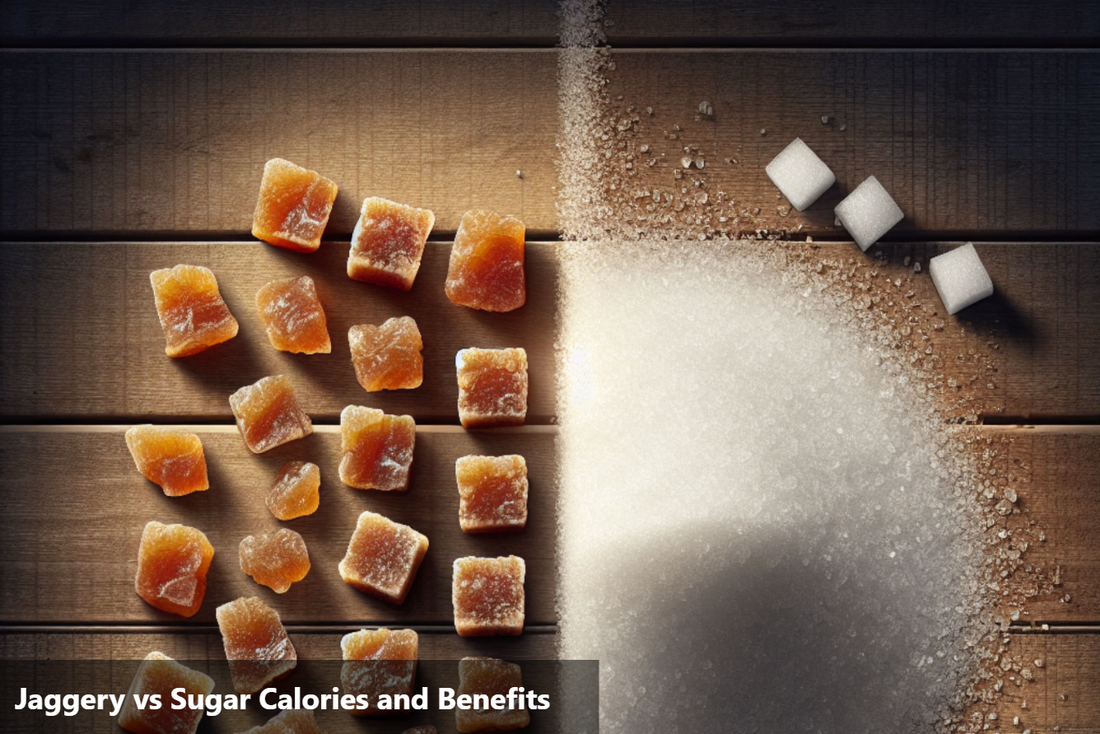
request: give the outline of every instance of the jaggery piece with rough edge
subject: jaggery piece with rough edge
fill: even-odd
[[[230,396],[229,401],[240,432],[249,450],[255,453],[262,453],[285,443],[302,438],[313,433],[312,421],[299,406],[289,379],[282,375],[263,377],[254,384],[242,387]]]
[[[283,711],[263,725],[256,726],[241,733],[242,734],[325,734],[325,732],[316,722],[314,712],[308,709],[289,709]]]
[[[326,316],[317,293],[315,283],[311,277],[303,275],[295,278],[279,279],[268,282],[257,292],[256,301],[260,317],[265,327],[269,341],[275,349],[286,352],[306,354],[327,354],[331,352],[331,342],[327,327]]]
[[[455,304],[492,312],[508,312],[523,306],[526,300],[525,265],[525,228],[523,223],[514,217],[474,210],[464,213],[451,253],[445,288],[446,295]]]
[[[373,630],[364,629],[345,635],[340,642],[344,662],[341,672],[341,687],[343,692],[355,695],[367,694],[370,704],[366,707],[351,710],[356,715],[403,713],[399,710],[379,710],[375,704],[379,695],[413,694],[418,655],[418,636],[415,631],[406,629],[394,630],[384,628]]]
[[[343,455],[339,469],[340,480],[346,485],[360,489],[373,489],[385,491],[404,491],[408,489],[410,467],[413,459],[416,431],[415,421],[408,415],[398,416],[386,414],[381,410],[358,406],[348,406],[340,413],[341,443]]]
[[[522,671],[519,665],[498,659],[477,657],[467,657],[459,660],[459,684],[457,695],[507,695],[512,688],[522,688]],[[483,731],[505,731],[527,727],[530,722],[529,712],[523,708],[498,710],[473,708],[468,710],[456,709],[456,726],[458,731],[464,734]]]
[[[456,477],[460,498],[459,518],[462,531],[469,533],[478,533],[517,530],[524,529],[527,519],[528,478],[525,459],[517,454],[496,457],[468,455],[456,460]]]
[[[238,693],[256,693],[271,683],[284,678],[292,672],[297,662],[296,652],[282,624],[278,613],[257,597],[242,597],[217,607],[216,616],[234,686]]]
[[[464,557],[454,560],[452,595],[455,627],[459,635],[464,637],[502,635],[519,635],[523,632],[525,593],[524,595],[525,561],[516,556],[493,558]]]
[[[186,708],[176,710],[171,707],[173,689],[183,688],[183,696],[206,696],[214,691],[215,681],[205,674],[187,667],[158,651],[149,653],[139,665],[125,698],[117,722],[121,728],[134,734],[195,734],[202,718],[203,710]],[[135,700],[158,694],[163,702],[160,709],[138,707]]]
[[[386,601],[400,605],[406,597],[429,546],[427,537],[408,526],[394,522],[379,514],[365,511],[359,517],[345,556],[339,565],[340,575],[346,583]]]
[[[338,191],[336,183],[317,173],[280,158],[275,158],[266,162],[252,225],[252,235],[270,244],[300,252],[313,252],[318,249]]]
[[[285,593],[292,584],[305,578],[311,568],[307,547],[301,535],[291,529],[283,528],[274,533],[246,536],[241,542],[239,548],[239,560],[242,571],[253,578],[257,583],[268,587],[280,594]]]
[[[460,421],[463,427],[472,428],[519,425],[524,423],[527,409],[528,369],[526,352],[523,348],[500,349],[485,349],[472,348],[460,350],[455,357],[459,391],[458,406]]]
[[[170,357],[186,357],[237,336],[239,326],[220,294],[217,281],[212,271],[205,267],[180,264],[172,268],[153,271],[150,276],[157,311],[166,341],[165,353]]]
[[[359,382],[366,391],[373,392],[384,390],[411,389],[419,387],[423,380],[422,338],[414,318],[406,316],[389,319],[379,326],[367,324],[354,326],[349,329],[349,343],[353,365]]]
[[[312,514],[319,508],[320,468],[314,463],[298,461],[288,461],[281,469],[274,481],[265,502],[269,510],[277,519],[285,521]]]
[[[411,288],[419,268],[426,241],[435,221],[433,212],[397,203],[377,197],[367,197],[363,203],[360,217],[353,231],[347,267],[348,276],[352,279],[407,291]]]
[[[201,439],[194,433],[162,428],[149,424],[130,427],[125,434],[125,441],[138,470],[144,477],[160,486],[166,496],[180,496],[209,489],[208,473]]]
[[[135,592],[146,602],[157,609],[187,617],[193,616],[201,607],[207,587],[207,576],[214,554],[214,549],[204,533],[195,528],[179,524],[164,524],[150,520],[143,530],[138,553],[138,565],[135,581]]]

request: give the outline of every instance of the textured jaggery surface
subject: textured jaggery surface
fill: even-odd
[[[522,688],[522,671],[519,665],[496,659],[489,658],[467,657],[459,661],[459,684],[457,695],[507,695],[512,688]],[[525,708],[512,710],[456,710],[456,726],[458,731],[464,734],[483,731],[505,731],[527,727],[531,718]]]
[[[405,316],[389,319],[379,326],[367,324],[354,326],[349,329],[349,344],[353,363],[357,378],[362,387],[369,392],[384,390],[411,389],[419,387],[423,380],[422,338],[414,318]]]
[[[193,616],[201,607],[207,587],[207,576],[214,554],[214,549],[203,532],[181,524],[164,524],[151,520],[144,528],[138,554],[138,565],[135,581],[135,591],[142,599],[155,608],[187,617]]]
[[[455,626],[459,635],[464,637],[500,635],[520,635],[523,630],[525,593],[524,595],[525,563],[523,559],[515,556],[493,558],[464,557],[454,560],[452,598]]]
[[[276,518],[285,521],[312,514],[319,508],[320,469],[316,464],[300,461],[289,461],[281,468],[273,483],[265,502],[269,510]]]
[[[291,529],[283,528],[274,533],[246,536],[241,542],[239,548],[239,560],[242,571],[253,578],[257,583],[268,587],[280,594],[285,593],[292,584],[305,578],[311,568],[307,547],[301,535]]]
[[[346,485],[361,489],[374,489],[386,491],[407,491],[416,438],[416,425],[412,417],[385,414],[382,410],[348,405],[341,413],[341,443],[343,455],[339,469],[340,480]]]
[[[456,366],[459,391],[458,407],[461,425],[468,428],[522,425],[527,412],[528,369],[526,353],[523,348],[501,349],[482,349],[472,348],[459,351],[456,356]]]
[[[465,213],[459,227],[451,253],[445,288],[446,295],[455,304],[492,312],[508,312],[523,306],[526,300],[526,287],[524,262],[525,246],[525,228],[522,222],[512,216],[502,216],[490,212],[474,210]]]
[[[429,210],[412,207],[376,197],[369,197],[364,200],[359,219],[353,232],[347,267],[348,276],[355,280],[406,290],[411,288],[418,271],[427,238],[434,224],[434,214]]]
[[[190,669],[158,651],[149,653],[138,667],[119,714],[118,723],[120,727],[134,734],[195,734],[204,711],[187,708],[176,710],[171,707],[172,691],[178,688],[183,688],[183,695],[205,696],[213,691],[215,684],[213,679],[203,673]],[[138,708],[134,698],[159,695],[163,704],[160,709]]]
[[[314,712],[307,709],[299,710],[295,709],[284,711],[272,718],[266,723],[247,730],[240,734],[325,734],[324,730],[316,722]]]
[[[262,453],[285,443],[305,437],[313,432],[311,420],[299,406],[289,379],[282,375],[265,377],[253,384],[238,389],[229,399],[240,432],[250,450],[254,453]]]
[[[360,514],[345,556],[339,565],[340,574],[345,582],[363,591],[395,604],[401,604],[406,597],[430,543],[427,537],[408,526],[394,522],[379,514],[367,511]]]
[[[165,353],[170,357],[182,357],[192,355],[237,336],[239,325],[222,299],[214,273],[206,267],[180,264],[172,268],[153,271],[150,276],[157,311],[166,341]]]
[[[265,166],[252,227],[252,235],[270,244],[301,252],[312,252],[318,249],[338,191],[335,183],[317,173],[280,158],[268,160]]]
[[[379,710],[373,705],[380,694],[413,694],[418,655],[418,635],[414,630],[391,630],[383,628],[375,630],[361,630],[346,635],[340,640],[344,664],[341,670],[341,686],[343,692],[355,695],[366,694],[372,705],[353,711],[357,716],[388,712]]]
[[[217,607],[216,616],[235,689],[240,693],[256,693],[270,683],[289,675],[297,665],[296,652],[280,620],[278,613],[257,597],[243,597]]]
[[[528,484],[526,461],[521,455],[509,455],[496,457],[468,455],[456,460],[456,479],[460,497],[459,518],[462,531],[472,533],[518,530],[526,527]]]
[[[160,486],[167,496],[180,496],[209,489],[208,473],[201,439],[195,433],[164,429],[148,424],[130,427],[125,434],[126,443],[139,472],[148,479]]]
[[[326,317],[312,278],[304,276],[270,281],[258,290],[256,298],[257,308],[271,344],[275,349],[292,353],[313,354],[331,352],[331,342],[327,327]]]

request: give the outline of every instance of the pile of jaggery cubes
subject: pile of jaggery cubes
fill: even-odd
[[[513,311],[526,303],[525,225],[514,217],[473,210],[464,215],[454,242],[445,287],[449,300],[462,306],[493,312]],[[351,279],[407,291],[411,289],[435,218],[432,212],[370,196],[365,200],[353,234],[346,272]],[[138,596],[155,608],[189,618],[203,603],[214,547],[198,528],[149,521],[141,537],[135,586]],[[272,159],[265,166],[251,233],[268,244],[306,253],[317,251],[337,193],[337,185],[323,176],[281,159]],[[202,266],[182,264],[150,274],[168,357],[186,357],[235,337],[239,326],[220,295],[215,274]],[[359,490],[406,491],[417,436],[413,417],[351,404],[342,410],[340,481]],[[361,513],[338,571],[345,583],[394,605],[403,604],[429,546],[429,538],[414,529],[369,511]],[[465,557],[454,560],[452,591],[455,629],[460,636],[517,635],[523,632],[525,563],[519,556],[492,558]],[[258,597],[243,597],[217,607],[216,614],[234,686],[242,695],[255,693],[292,672],[298,658],[276,611]],[[522,425],[527,412],[527,358],[524,349],[470,349],[457,352],[458,413],[465,428]],[[465,456],[456,461],[461,530],[472,533],[522,530],[527,522],[527,469],[523,456]],[[342,638],[343,694],[367,694],[368,705],[352,707],[355,714],[377,713],[372,704],[379,694],[412,694],[419,641],[415,630],[364,629]],[[365,391],[416,389],[423,380],[422,339],[415,320],[407,316],[351,327],[348,336],[354,371]],[[268,282],[256,295],[257,309],[274,349],[307,354],[332,352],[325,314],[312,278],[302,276]],[[245,447],[257,455],[314,432],[287,377],[272,374],[227,396]],[[141,424],[126,431],[126,442],[139,471],[171,497],[209,489],[203,445],[197,434]],[[241,570],[281,595],[311,570],[303,536],[285,527],[272,534],[248,535],[238,547]],[[320,468],[311,462],[290,461],[277,473],[265,502],[272,515],[284,521],[315,513],[319,505]],[[130,693],[165,695],[179,686],[196,695],[210,693],[214,681],[157,652],[150,653],[136,676]],[[460,694],[504,694],[521,683],[519,667],[496,659],[467,659],[460,662]],[[144,711],[128,706],[118,718],[128,731],[195,732],[203,711]],[[521,728],[529,723],[527,710],[456,711],[459,732]],[[310,711],[287,712],[254,731],[320,731]]]

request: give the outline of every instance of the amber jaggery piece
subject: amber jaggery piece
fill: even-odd
[[[125,434],[126,444],[140,473],[148,479],[160,486],[166,496],[181,496],[210,489],[203,447],[200,439],[195,433],[164,429],[148,424],[130,427]]]
[[[262,453],[285,443],[305,437],[313,432],[311,419],[300,409],[289,379],[282,375],[265,377],[253,384],[239,389],[228,398],[240,432],[250,450],[254,453]]]
[[[483,349],[472,348],[459,351],[456,356],[456,366],[459,391],[458,406],[460,421],[463,427],[470,428],[517,425],[524,424],[527,409],[528,369],[526,352],[523,348],[500,349]]]
[[[423,379],[422,338],[414,318],[405,316],[386,320],[380,327],[368,324],[354,326],[349,329],[349,342],[352,359],[358,381],[365,390],[372,392],[384,390],[411,389],[419,387]]]
[[[339,475],[342,482],[349,486],[361,489],[374,489],[386,491],[404,491],[408,489],[410,467],[413,459],[416,431],[415,421],[408,415],[398,416],[386,414],[381,410],[358,406],[347,406],[341,413],[340,423],[343,455],[339,469]]]
[[[253,578],[257,583],[268,587],[280,594],[285,593],[292,584],[305,578],[311,568],[307,547],[301,535],[290,529],[284,528],[274,533],[246,536],[241,542],[239,548],[239,560],[242,571]]]
[[[256,693],[272,682],[284,678],[292,672],[297,662],[296,652],[280,620],[278,613],[257,597],[242,597],[217,607],[216,616],[235,689],[240,693]]]
[[[524,529],[527,521],[528,478],[525,459],[517,454],[497,457],[468,455],[456,460],[456,477],[460,498],[459,518],[462,531],[469,533],[493,532]]]
[[[253,727],[240,734],[325,734],[324,730],[317,724],[313,711],[308,709],[288,709],[270,719],[265,724]]]
[[[119,714],[118,723],[121,728],[134,734],[195,734],[203,714],[203,709],[175,709],[171,706],[173,690],[183,688],[182,696],[206,696],[212,692],[216,684],[211,677],[187,667],[158,651],[149,653],[139,665]],[[150,707],[139,708],[136,702],[139,697],[143,700],[158,694],[163,705],[157,710]]]
[[[522,688],[522,671],[519,665],[494,658],[467,657],[459,660],[459,686],[456,695],[487,696],[502,695],[506,697],[512,688]],[[483,731],[506,731],[527,727],[530,722],[529,712],[524,706],[513,709],[495,710],[489,706],[484,707],[476,706],[468,710],[456,709],[456,725],[458,732],[465,734]]]
[[[195,528],[179,524],[164,524],[151,520],[144,528],[139,548],[137,573],[135,579],[135,591],[146,602],[157,609],[187,617],[193,616],[201,607],[207,586],[207,576],[214,554],[214,549],[204,534]]]
[[[257,292],[256,303],[270,342],[275,349],[292,353],[313,354],[331,352],[331,341],[328,333],[325,313],[318,297],[313,279],[305,275],[295,278],[279,279],[268,282]]]
[[[172,268],[153,271],[150,275],[157,310],[166,341],[165,353],[170,357],[182,357],[192,355],[237,336],[239,325],[222,299],[214,273],[205,267],[180,264]]]
[[[347,267],[348,276],[352,279],[407,291],[411,288],[419,268],[427,238],[434,224],[434,214],[429,210],[412,207],[376,197],[367,197],[363,203],[360,217],[353,231]]]
[[[406,597],[429,546],[427,537],[408,526],[394,522],[383,516],[366,510],[359,517],[345,556],[339,565],[340,574],[345,582],[363,591],[395,604],[401,604]]]
[[[514,310],[524,305],[526,296],[524,256],[525,252],[525,226],[518,219],[489,212],[476,210],[466,212],[459,227],[451,253],[445,288],[446,295],[455,304],[492,312],[505,312]]]
[[[335,183],[317,173],[280,158],[268,160],[265,166],[252,227],[252,235],[270,244],[300,252],[312,252],[318,249],[338,191]]]
[[[289,461],[282,467],[273,484],[265,501],[268,508],[277,519],[285,521],[312,514],[319,506],[320,468],[314,463],[298,461]]]
[[[464,637],[502,635],[521,635],[524,623],[524,601],[525,561],[516,556],[493,558],[464,557],[454,560],[452,595],[455,625],[459,635]]]
[[[344,662],[341,672],[341,687],[343,692],[354,695],[367,695],[370,703],[367,707],[351,710],[354,715],[401,713],[401,710],[379,710],[375,704],[379,695],[384,694],[391,697],[396,694],[412,695],[418,658],[418,635],[414,630],[391,630],[383,628],[375,630],[364,629],[345,635],[340,642]]]

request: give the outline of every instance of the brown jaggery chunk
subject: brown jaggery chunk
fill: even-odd
[[[464,637],[502,635],[521,635],[524,623],[524,601],[525,561],[516,556],[493,558],[464,557],[454,560],[452,595],[455,625],[459,635]]]
[[[374,489],[386,491],[404,491],[408,489],[410,467],[413,459],[416,431],[415,421],[408,415],[398,416],[386,414],[381,410],[358,406],[347,406],[341,413],[340,423],[343,455],[339,469],[339,475],[342,482],[349,486],[361,489]]]
[[[306,354],[331,353],[331,341],[328,333],[325,313],[317,294],[313,279],[305,275],[295,278],[279,279],[268,282],[258,292],[256,298],[257,307],[271,344],[276,350]]]
[[[427,537],[408,526],[394,522],[383,516],[366,510],[359,517],[345,556],[339,565],[340,574],[345,582],[363,591],[395,604],[403,603],[429,546]]]
[[[414,318],[406,316],[387,320],[380,326],[366,324],[354,326],[349,329],[349,342],[352,359],[358,381],[367,392],[374,392],[384,390],[411,389],[419,387],[423,380],[422,338]]]
[[[280,620],[279,614],[257,597],[242,597],[217,607],[216,616],[235,689],[240,693],[256,693],[272,682],[284,678],[292,672],[297,662],[296,652]]]
[[[456,695],[484,696],[507,695],[512,688],[522,688],[522,671],[519,665],[492,658],[468,657],[459,660],[459,685]],[[475,697],[475,707],[468,710],[456,709],[456,725],[458,732],[465,734],[483,731],[506,731],[527,727],[531,720],[526,708],[495,710],[488,706],[483,708],[477,705]]]
[[[419,268],[427,238],[434,224],[434,214],[429,210],[404,205],[376,197],[368,197],[363,202],[361,214],[353,232],[347,267],[348,276],[352,279],[407,291],[411,288]]]
[[[524,305],[526,297],[524,257],[525,253],[525,228],[523,223],[514,217],[474,210],[464,213],[451,253],[445,288],[446,295],[455,304],[492,312],[505,312],[514,310]]]
[[[268,587],[280,594],[285,593],[292,584],[305,578],[311,568],[307,547],[301,535],[290,529],[284,528],[272,534],[249,535],[242,540],[239,547],[239,560],[242,571],[253,578],[257,583]]]
[[[468,455],[456,460],[456,477],[460,498],[459,518],[462,531],[469,533],[493,532],[524,529],[527,521],[528,478],[525,459],[517,454],[497,457]]]
[[[283,159],[275,158],[268,161],[265,166],[252,227],[252,235],[270,244],[301,252],[313,252],[318,249],[338,191],[336,184],[316,172],[303,168]]]
[[[160,428],[149,424],[130,427],[125,434],[126,443],[139,472],[149,480],[160,486],[167,496],[181,496],[210,489],[203,447],[200,438],[193,433]]]
[[[119,714],[118,723],[120,727],[134,734],[195,734],[203,714],[203,709],[182,708],[178,710],[171,707],[173,689],[182,688],[184,696],[205,696],[212,693],[216,683],[209,676],[189,668],[158,651],[149,653],[139,665]],[[163,706],[159,709],[137,707],[135,698],[159,695]]]
[[[251,728],[240,734],[325,734],[324,730],[317,724],[313,711],[308,709],[287,709],[271,719],[267,723]]]
[[[182,357],[192,355],[237,336],[239,325],[222,299],[214,273],[205,267],[180,264],[172,268],[153,271],[150,275],[157,310],[166,341],[165,353],[170,357]]]
[[[164,524],[151,520],[144,528],[139,548],[137,573],[135,579],[135,591],[146,602],[157,609],[187,617],[193,616],[201,608],[207,586],[207,576],[214,554],[214,549],[203,532],[181,524]]]
[[[412,630],[391,630],[383,628],[375,630],[364,629],[344,636],[341,641],[341,646],[344,663],[341,672],[341,687],[343,692],[355,695],[367,695],[370,703],[367,707],[351,710],[354,715],[401,713],[401,710],[380,710],[374,705],[380,695],[413,694],[418,656],[418,634]]]
[[[289,461],[282,467],[273,484],[265,501],[268,508],[277,519],[285,521],[312,514],[319,506],[320,468],[314,463],[298,461]]]
[[[517,425],[524,424],[527,408],[528,372],[526,352],[523,348],[501,349],[483,349],[472,348],[459,351],[456,356],[456,366],[459,391],[458,406],[460,421],[463,427],[470,428]]]
[[[265,377],[253,384],[238,389],[229,399],[240,432],[250,450],[254,453],[262,453],[285,443],[305,437],[313,432],[311,420],[299,407],[289,379],[282,375]]]

